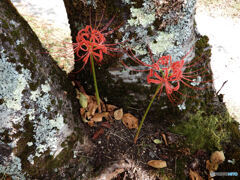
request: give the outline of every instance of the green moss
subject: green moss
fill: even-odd
[[[20,75],[21,73],[22,67],[19,65],[16,66],[16,70]]]
[[[4,99],[0,99],[0,105],[4,103]]]
[[[195,50],[196,56],[200,56],[203,52],[205,48],[209,47],[208,40],[209,42],[209,38],[207,36],[203,36],[196,42],[195,47],[196,45],[196,52]],[[210,54],[207,55],[211,55],[209,57],[212,55]]]
[[[2,33],[0,33],[0,38],[2,42],[9,42],[11,46],[12,45],[13,45],[14,42],[11,38],[7,37]]]
[[[223,117],[224,116],[218,115],[208,115],[202,111],[199,111],[195,114],[193,114],[189,115],[188,120],[181,123],[171,129],[174,133],[177,133],[182,135],[186,137],[186,143],[191,147],[192,151],[194,151],[200,149],[205,149],[213,151],[214,150],[219,150],[222,148],[221,143],[229,140],[230,136],[226,128],[227,123],[231,121],[230,117],[227,115]]]
[[[52,105],[55,105],[56,104],[56,100],[54,99],[52,99],[51,102]]]
[[[228,129],[231,133],[231,137],[234,142],[235,142],[239,141],[240,137],[239,125],[240,124],[236,122],[232,122],[228,124]]]
[[[36,91],[39,86],[39,83],[41,82],[33,83],[35,82],[31,82],[30,84],[29,82],[29,86],[31,90],[32,91]]]
[[[0,19],[2,22],[2,27],[5,29],[9,29],[8,23],[3,19],[1,17]]]
[[[50,105],[47,107],[47,111],[50,113],[51,110],[51,106]]]
[[[61,100],[59,100],[58,103],[60,110],[62,107],[63,101]]]
[[[9,134],[7,133],[9,133],[8,130],[4,130],[4,132],[2,133],[0,133],[1,140],[5,143],[11,143],[12,141]]]
[[[17,40],[20,36],[21,38],[19,30],[14,30],[16,31],[11,31],[11,36],[12,34],[13,39]],[[14,28],[15,28],[15,27],[14,26]]]

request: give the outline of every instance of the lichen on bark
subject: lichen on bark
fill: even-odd
[[[0,142],[3,147],[9,147],[6,151],[10,153],[0,152],[0,157],[2,160],[0,167],[0,173],[10,175],[14,179],[27,177],[38,176],[45,172],[53,171],[49,164],[57,164],[58,156],[64,152],[62,159],[66,160],[67,154],[72,154],[72,150],[68,143],[75,144],[70,139],[75,135],[74,128],[77,127],[80,120],[78,111],[79,105],[75,97],[75,92],[65,73],[61,71],[53,60],[48,54],[46,49],[43,48],[40,42],[25,20],[21,17],[9,0],[2,0],[0,4],[1,17],[0,18],[0,69],[1,73],[0,80],[0,124]],[[78,136],[81,140],[81,129],[80,127]],[[67,163],[69,161],[58,163],[60,164]],[[65,141],[65,146],[61,145]],[[76,137],[74,141],[78,141]]]

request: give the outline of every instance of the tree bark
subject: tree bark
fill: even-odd
[[[137,57],[147,63],[151,64],[149,52],[147,46],[151,49],[155,60],[164,55],[168,54],[172,56],[173,61],[180,60],[190,51],[185,60],[190,61],[194,56],[194,50],[189,50],[195,45],[196,39],[196,34],[194,22],[195,6],[196,1],[189,0],[185,1],[180,0],[176,1],[166,1],[161,3],[155,0],[143,1],[132,0],[128,1],[124,0],[87,1],[82,1],[64,0],[70,24],[73,42],[76,42],[76,36],[78,31],[91,23],[92,26],[100,24],[99,31],[114,17],[113,23],[110,26],[109,31],[112,30],[122,24],[112,35],[108,36],[108,43],[121,42],[128,40],[125,45],[133,49]],[[147,84],[146,77],[146,73],[138,72],[134,72],[122,65],[120,61],[123,60],[129,65],[131,60],[121,55],[112,57],[104,54],[104,59],[102,65],[98,67],[96,71],[99,90],[101,98],[106,100],[110,103],[118,105],[129,111],[136,113],[135,109],[143,110],[151,97],[154,93],[156,87]],[[90,66],[88,63],[83,70],[77,74],[73,73],[82,83],[82,84],[89,93],[94,93]],[[75,72],[81,68],[82,63],[78,61],[75,65]],[[153,104],[152,110],[162,107],[162,103]],[[100,23],[100,20],[103,14],[103,18]]]
[[[42,46],[37,37],[28,24],[18,13],[9,0],[0,0],[0,10],[1,14],[0,21],[0,109],[0,174],[5,174],[9,175],[14,179],[25,179],[26,177],[33,178],[47,177],[51,174],[59,174],[53,171],[56,168],[68,164],[73,152],[73,147],[77,140],[81,140],[84,132],[79,113],[79,104],[75,97],[76,97],[75,91],[71,83],[64,72],[60,69]]]

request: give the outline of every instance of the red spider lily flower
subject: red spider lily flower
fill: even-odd
[[[181,84],[182,84],[193,89],[201,90],[205,88],[200,87],[196,87],[190,83],[194,83],[199,84],[208,82],[210,81],[196,81],[197,78],[203,76],[206,71],[208,70],[203,67],[194,71],[184,72],[188,70],[188,69],[198,65],[199,61],[196,60],[188,63],[185,63],[185,59],[192,50],[194,48],[190,48],[192,49],[180,60],[175,62],[172,62],[172,58],[170,55],[161,57],[156,61],[154,60],[150,49],[149,50],[150,57],[152,61],[152,64],[148,64],[143,62],[136,57],[130,49],[129,51],[130,53],[127,52],[129,56],[132,60],[140,65],[141,65],[141,69],[135,69],[131,67],[127,66],[123,61],[123,65],[133,70],[134,71],[149,71],[148,75],[147,76],[147,81],[148,83],[161,84],[161,89],[160,87],[159,95],[161,94],[164,87],[165,87],[166,93],[168,97],[168,98],[172,104],[178,104],[181,102],[179,98],[175,93],[175,92],[179,94],[184,96],[191,97],[186,95],[179,91]]]
[[[150,83],[161,84],[160,92],[159,95],[161,94],[163,87],[165,87],[166,93],[168,97],[168,98],[174,105],[176,97],[173,94],[173,92],[178,91],[180,87],[180,83],[182,76],[182,70],[184,62],[183,60],[172,63],[171,58],[171,56],[168,57],[169,61],[165,61],[160,64],[162,64],[161,68],[159,64],[159,69],[161,70],[155,71],[157,70],[150,69],[149,73],[147,77],[147,81],[150,85]]]
[[[107,44],[106,41],[106,36],[113,33],[116,29],[119,29],[122,24],[110,31],[105,32],[111,24],[114,19],[114,16],[100,31],[99,28],[103,17],[103,13],[100,20],[100,21],[97,27],[96,28],[91,26],[92,25],[88,25],[83,29],[81,29],[78,33],[76,39],[76,43],[73,43],[74,51],[78,58],[79,59],[75,61],[79,61],[82,60],[84,64],[83,63],[83,67],[78,71],[74,73],[76,73],[80,71],[84,68],[88,61],[90,56],[93,56],[93,59],[99,64],[102,62],[103,58],[103,54],[107,54],[112,56],[114,55],[110,52],[120,52],[118,51],[120,50],[115,47],[117,44],[122,44],[123,42],[112,44]]]
[[[145,119],[154,100],[157,94],[161,95],[163,89],[165,86],[166,93],[168,98],[172,104],[179,104],[180,100],[175,94],[176,93],[189,97],[189,96],[185,95],[179,91],[181,83],[182,84],[193,89],[203,89],[200,87],[195,87],[190,83],[197,82],[193,79],[196,79],[206,71],[208,71],[207,69],[201,68],[194,71],[186,71],[196,65],[198,65],[199,61],[194,60],[188,63],[185,63],[185,57],[191,52],[193,48],[180,60],[172,63],[172,58],[170,55],[161,57],[155,62],[150,49],[149,50],[152,63],[151,65],[143,62],[136,57],[130,49],[131,57],[128,52],[129,57],[135,62],[148,69],[141,69],[137,70],[130,67],[123,63],[127,67],[133,70],[138,71],[149,71],[149,74],[147,76],[147,81],[150,85],[150,83],[159,84],[150,102],[140,123],[136,134],[134,139],[134,143],[136,144],[139,134]],[[205,81],[200,81],[196,83],[202,83]],[[186,82],[190,82],[189,84]]]

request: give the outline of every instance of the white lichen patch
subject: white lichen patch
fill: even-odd
[[[10,20],[9,23],[15,27],[18,27],[20,24],[14,21],[15,20]]]
[[[20,40],[16,40],[16,44],[19,45],[22,43]]]
[[[130,18],[127,22],[126,25],[119,29],[120,32],[123,32],[123,36],[122,41],[128,40],[127,46],[133,49],[136,56],[140,56],[141,55],[145,56],[141,60],[147,64],[151,64],[152,62],[149,56],[149,52],[147,50],[147,45],[151,49],[154,58],[158,58],[162,56],[167,54],[172,56],[173,61],[177,61],[186,55],[193,46],[195,42],[194,39],[194,31],[193,18],[195,7],[196,0],[188,0],[184,1],[180,14],[176,23],[167,24],[164,31],[160,31],[157,26],[159,26],[162,24],[154,24],[159,17],[155,13],[160,11],[156,5],[155,6],[156,0],[143,0],[141,8],[136,8],[132,5],[130,9]],[[168,13],[161,16],[164,22],[168,22],[175,18],[177,12],[169,10]],[[132,1],[121,0],[125,4],[130,4],[131,6]],[[184,60],[188,61],[192,59],[191,52],[188,57]]]
[[[186,109],[185,100],[183,103],[178,105],[179,110],[181,110],[181,111]]]
[[[58,102],[57,98],[51,94],[51,87],[48,81],[38,86],[38,87],[35,91],[31,91],[30,88],[29,83],[34,81],[31,77],[31,72],[18,63],[11,63],[9,59],[10,57],[2,47],[0,47],[0,70],[1,74],[0,79],[0,98],[1,102],[0,107],[0,132],[2,133],[7,130],[11,142],[7,144],[12,148],[16,148],[18,145],[19,138],[14,138],[14,135],[20,132],[29,131],[29,129],[24,129],[23,124],[27,121],[29,121],[33,127],[32,134],[34,141],[26,143],[29,146],[34,146],[35,152],[28,157],[29,163],[34,164],[34,158],[40,156],[47,151],[50,151],[50,155],[56,156],[62,151],[61,143],[67,139],[65,138],[72,133],[67,124],[64,123],[63,114],[57,113],[57,107],[52,107],[51,100]],[[12,176],[17,173],[14,162],[17,160],[13,155],[10,165],[0,166],[0,172],[6,173]],[[20,165],[16,166],[20,171],[21,165],[19,160]],[[16,66],[21,67],[18,73]],[[23,95],[23,90],[27,91]],[[26,109],[25,105],[29,105]],[[1,140],[5,140],[2,137]],[[12,172],[16,171],[16,173]]]
[[[23,124],[24,114],[29,112],[26,111],[28,110],[22,109],[22,99],[23,95],[22,93],[25,88],[28,88],[28,82],[30,79],[30,74],[29,70],[23,69],[22,67],[21,74],[16,71],[16,64],[8,62],[9,58],[2,47],[0,47],[0,70],[1,74],[0,79],[0,98],[2,102],[2,104],[0,104],[0,121],[1,125],[0,128],[0,132],[4,132],[5,128],[6,129],[8,130],[8,134],[11,135],[15,134],[18,130],[17,130],[13,127],[14,123],[15,125],[19,125],[22,127]]]
[[[34,101],[36,101],[41,94],[40,91],[39,87],[37,90],[33,91],[31,91],[31,94],[30,99]]]
[[[151,13],[151,10],[149,14],[148,14],[143,10],[145,9],[139,8],[130,8],[132,18],[129,20],[128,21],[129,25],[131,26],[135,25],[136,26],[142,25],[143,27],[144,28],[145,28],[151,24],[155,21],[155,13]]]
[[[35,156],[39,156],[43,153],[49,149],[50,151],[50,155],[54,155],[55,157],[60,151],[61,153],[62,148],[60,145],[66,136],[70,135],[72,131],[70,131],[68,127],[63,121],[64,120],[62,116],[63,115],[58,114],[54,119],[50,120],[49,120],[41,115],[40,116],[40,122],[34,124],[34,130],[35,134],[34,136],[36,148],[36,151]]]
[[[149,56],[149,53],[147,49],[147,45],[151,50],[153,54],[156,58],[158,58],[168,49],[173,46],[173,38],[174,36],[170,33],[165,32],[156,30],[154,27],[154,23],[156,19],[156,8],[154,0],[144,0],[143,5],[141,8],[136,8],[132,6],[130,9],[131,14],[130,15],[130,19],[126,22],[128,22],[126,25],[119,29],[120,33],[126,31],[123,36],[122,41],[128,40],[127,42],[127,46],[131,47],[134,51],[136,55],[136,56],[145,55],[147,55],[142,59],[140,59],[144,62],[150,64],[152,62]],[[129,29],[134,30],[131,32],[136,34],[137,35],[133,38],[129,39],[131,33],[129,33]],[[132,4],[131,0],[127,2],[125,1],[122,2]],[[153,32],[151,33],[149,35],[149,32]]]
[[[45,82],[47,84],[42,84],[41,87],[43,92],[47,93],[51,90],[50,85]]]
[[[198,76],[197,79],[193,79],[193,80],[190,84],[193,86],[198,86],[201,82],[202,79],[201,76]]]
[[[141,79],[142,73],[138,73],[130,75],[131,71],[130,69],[126,69],[126,70],[121,71],[123,72],[111,70],[110,69],[109,73],[117,78],[113,79],[116,80],[120,78],[124,81],[123,82],[127,83],[131,83],[138,82],[138,79]]]
[[[0,164],[0,173],[7,174],[11,175],[11,177],[13,180],[17,180],[22,179],[20,180],[25,180],[24,174],[22,174],[21,160],[17,157],[12,154],[11,155],[11,159],[10,157],[11,161],[6,163],[8,163],[7,167],[6,165],[4,165]]]
[[[149,46],[153,54],[158,55],[156,54],[161,54],[161,53],[166,51],[173,46],[172,42],[173,36],[174,38],[173,34],[171,34],[163,32],[160,31],[156,37],[156,39],[155,37],[156,42],[151,41],[149,44]]]
[[[64,119],[62,115],[60,114],[55,115],[52,119],[47,118],[42,114],[45,113],[49,113],[49,110],[54,110],[50,107],[52,106],[51,101],[51,100],[55,100],[57,103],[57,99],[50,94],[51,92],[51,88],[48,82],[46,81],[45,80],[45,84],[41,84],[41,86],[36,90],[31,92],[31,94],[30,99],[34,101],[35,101],[38,106],[38,110],[40,115],[37,120],[32,117],[28,119],[33,122],[34,130],[34,136],[36,148],[36,152],[34,156],[40,157],[42,153],[43,153],[49,149],[50,151],[50,155],[54,155],[55,156],[59,153],[61,152],[62,148],[60,145],[65,139],[68,136],[73,132],[68,128],[68,125],[64,123]]]
[[[34,144],[32,142],[28,142],[27,144],[28,146],[32,146]]]
[[[22,91],[26,88],[28,84],[27,82],[30,78],[30,72],[27,70],[23,70],[21,74],[19,74],[16,70],[16,66],[13,64],[8,62],[8,58],[4,52],[4,48],[0,49],[1,58],[0,69],[1,74],[0,79],[0,99],[4,99],[3,100],[5,103],[3,105],[10,109],[16,110],[17,111],[21,110],[22,95]]]
[[[34,156],[32,154],[27,157],[29,158],[27,158],[31,165],[32,164],[33,166],[34,162],[34,158],[33,160]]]

